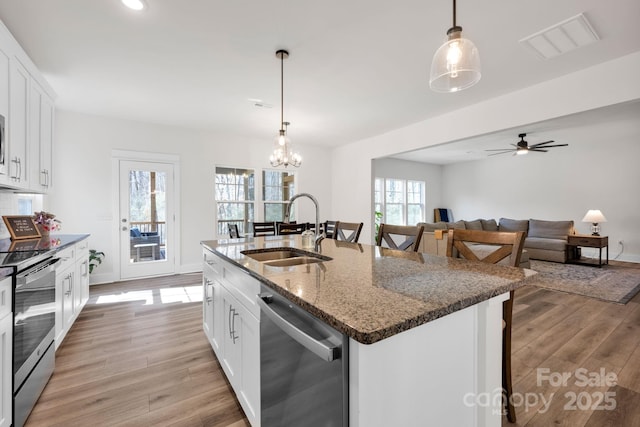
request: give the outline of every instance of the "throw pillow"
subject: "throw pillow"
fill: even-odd
[[[460,220],[456,222],[450,222],[446,223],[448,229],[465,229],[465,222],[462,220]]]
[[[481,219],[482,229],[485,231],[498,231],[498,226],[497,222],[493,219],[487,220]]]
[[[521,231],[525,232],[525,236],[528,232],[529,220],[519,220],[504,218],[500,218],[499,223],[499,231],[506,231],[508,232]]]
[[[529,236],[534,237],[554,239],[566,239],[569,234],[572,234],[574,224],[572,220],[566,221],[552,221],[529,219]]]
[[[483,230],[482,223],[480,219],[475,219],[477,220],[469,221],[464,221],[465,225],[466,230]]]

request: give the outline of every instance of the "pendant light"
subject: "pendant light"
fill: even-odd
[[[478,51],[473,42],[467,39],[461,37],[462,27],[456,25],[456,0],[453,0],[453,25],[447,32],[448,40],[436,51],[432,62],[429,82],[431,89],[437,92],[454,92],[462,90],[472,86],[480,80],[481,76],[481,66]]]
[[[302,158],[298,153],[294,152],[289,138],[287,135],[287,128],[290,123],[284,121],[283,114],[284,105],[283,98],[283,65],[284,59],[288,58],[289,54],[287,50],[278,50],[276,53],[276,57],[280,59],[281,63],[281,105],[280,128],[278,137],[276,138],[274,150],[270,157],[270,162],[273,167],[282,166],[287,167],[291,165],[298,168],[302,162]]]

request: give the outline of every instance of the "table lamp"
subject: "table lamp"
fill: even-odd
[[[588,210],[588,211],[582,220],[582,222],[588,222],[592,223],[591,230],[593,236],[599,236],[600,227],[598,224],[602,222],[606,222],[607,221],[605,217],[600,210]]]

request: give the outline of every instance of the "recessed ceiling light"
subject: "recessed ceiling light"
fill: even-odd
[[[121,0],[122,3],[127,7],[133,10],[139,11],[145,9],[147,6],[144,0]]]

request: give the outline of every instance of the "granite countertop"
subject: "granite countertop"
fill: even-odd
[[[322,255],[330,257],[332,261],[288,267],[273,267],[265,265],[242,254],[244,250],[284,247],[301,247],[300,236],[277,236],[271,237],[202,241],[203,246],[253,276],[272,289],[360,343],[371,344],[386,338],[523,286],[536,273],[532,270],[495,265],[418,253],[398,251],[369,245],[349,243],[327,239],[322,241]]]
[[[45,257],[53,252],[61,250],[71,245],[88,238],[90,234],[49,234],[51,235],[36,239],[13,240],[9,239],[0,239],[0,267],[7,267],[16,268],[23,264],[31,262],[37,258]]]

